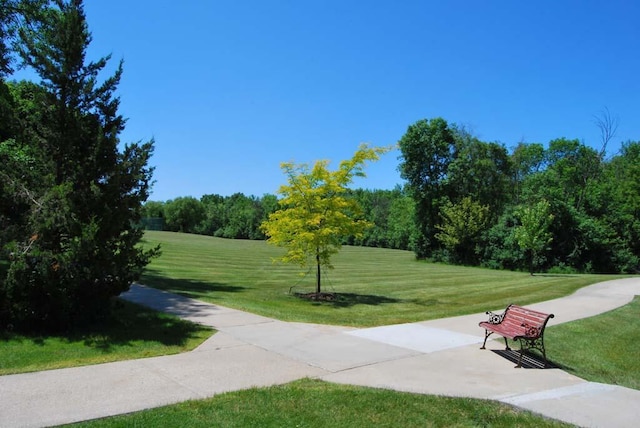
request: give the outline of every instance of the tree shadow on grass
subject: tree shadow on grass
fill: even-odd
[[[117,299],[114,304],[114,310],[111,317],[103,322],[95,325],[93,331],[84,332],[82,336],[85,345],[94,346],[100,349],[107,350],[113,345],[122,346],[135,346],[135,342],[153,342],[168,346],[175,346],[180,347],[185,346],[190,339],[198,337],[207,332],[212,331],[209,327],[194,323],[135,304]]]
[[[247,287],[211,282],[200,281],[188,279],[180,279],[170,278],[163,276],[157,272],[152,270],[144,273],[139,283],[145,285],[155,288],[189,297],[198,297],[204,295],[208,295],[212,293],[232,293],[241,292],[248,289]]]
[[[570,278],[578,276],[579,275],[573,274],[565,274],[557,273],[559,274],[549,273],[533,273],[535,274],[531,274],[531,276],[536,277],[560,278]]]
[[[385,304],[399,303],[403,300],[376,295],[372,295],[349,293],[320,293],[319,295],[315,293],[296,293],[296,296],[302,299],[309,300],[314,305],[332,306],[336,308],[343,308],[352,307],[356,305],[368,305],[375,306]]]
[[[139,347],[141,348],[158,346],[183,347],[193,338],[204,338],[213,330],[208,327],[186,321],[176,317],[152,310],[131,302],[115,299],[110,316],[103,320],[79,327],[65,332],[46,334],[7,332],[0,333],[0,341],[30,342],[44,350],[51,346],[55,348],[54,352],[60,352],[60,348],[66,344],[71,345],[80,343],[87,347],[95,349],[105,354],[113,353],[118,349]]]

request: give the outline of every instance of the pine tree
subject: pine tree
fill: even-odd
[[[153,169],[147,165],[153,151],[153,141],[126,145],[123,150],[119,150],[119,135],[124,128],[125,120],[118,112],[119,100],[115,94],[123,69],[121,61],[114,74],[100,83],[99,74],[108,64],[110,56],[86,63],[86,52],[91,40],[81,0],[57,0],[37,17],[41,25],[21,28],[19,53],[25,64],[33,68],[39,75],[46,93],[43,102],[36,106],[41,122],[40,137],[22,142],[34,152],[43,174],[37,189],[32,189],[26,229],[28,233],[12,244],[12,259],[0,296],[4,300],[4,317],[25,328],[48,329],[66,328],[76,323],[107,315],[111,298],[127,290],[132,282],[136,280],[157,249],[145,251],[138,246],[143,234],[136,226],[140,219],[141,205],[148,197]]]

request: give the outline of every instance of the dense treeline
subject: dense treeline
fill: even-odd
[[[537,143],[519,143],[510,152],[503,144],[481,141],[464,130],[440,118],[419,121],[410,126],[399,142],[401,154],[399,169],[407,185],[391,190],[353,190],[350,195],[359,202],[364,216],[372,225],[361,237],[346,239],[346,244],[414,250],[418,258],[501,269],[566,272],[632,273],[640,271],[640,142],[625,142],[617,155],[605,158],[606,146],[612,137],[614,123],[607,114],[600,122],[602,134],[601,150],[597,150],[578,140],[558,138],[545,145]],[[274,194],[259,198],[238,193],[232,196],[206,195],[200,199],[180,198],[165,202],[148,202],[145,207],[146,217],[163,217],[165,230],[199,233],[228,238],[265,239],[259,226],[279,204]]]
[[[164,202],[150,201],[144,205],[143,214],[147,219],[162,219],[155,223],[163,230],[188,233],[193,233],[233,239],[266,239],[258,227],[277,206],[277,198],[273,195],[265,195],[260,198],[245,195],[241,193],[237,193],[227,197],[215,194],[205,195],[199,199],[192,197],[181,197]]]
[[[640,266],[640,142],[624,142],[619,153],[609,159],[605,158],[606,148],[615,131],[615,123],[607,113],[599,122],[602,133],[602,149],[598,151],[577,140],[555,139],[547,145],[519,143],[510,154],[503,145],[484,142],[440,118],[419,121],[409,127],[399,143],[402,154],[400,170],[416,203],[416,225],[418,229],[415,251],[418,257],[465,264],[507,269],[550,269],[586,272],[638,272]]]
[[[192,197],[181,197],[164,202],[150,201],[144,205],[143,214],[147,228],[158,228],[162,230],[200,234],[233,239],[266,239],[259,226],[278,208],[278,200],[275,195],[267,194],[260,197],[246,196],[240,192],[229,196],[210,194],[199,199]],[[399,188],[392,190],[354,190],[350,196],[356,198],[363,209],[363,216],[373,225],[359,238],[352,237],[347,240],[347,244],[402,249],[412,249],[412,242],[415,238],[413,207],[413,200]]]

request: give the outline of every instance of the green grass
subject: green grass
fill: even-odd
[[[587,380],[610,384],[615,384],[640,390],[640,297],[637,296],[631,303],[615,310],[593,317],[551,327],[545,332],[545,344],[552,360],[565,370]]]
[[[0,375],[37,371],[125,360],[185,352],[193,349],[213,334],[212,329],[189,322],[130,303],[118,300],[115,304],[113,317],[105,323],[64,335],[52,336],[30,336],[0,331]]]
[[[471,427],[491,426],[496,427],[558,427],[567,425],[509,407],[496,402],[459,398],[451,398],[405,393],[369,388],[331,384],[315,380],[304,379],[286,385],[227,393],[205,400],[191,401],[175,405],[74,425],[82,427],[122,427],[145,426],[182,427],[328,427],[440,427],[444,426]]]
[[[311,302],[300,299],[289,293],[290,289],[295,292],[314,291],[315,279],[313,272],[302,278],[299,267],[272,263],[272,259],[282,254],[282,250],[260,241],[232,240],[203,236],[165,232],[147,232],[144,237],[147,245],[161,244],[163,254],[150,264],[141,282],[160,289],[282,320],[354,326],[371,326],[420,321],[486,311],[506,307],[508,303],[528,304],[565,296],[586,285],[620,277],[603,275],[531,275],[524,273],[455,266],[416,261],[413,252],[386,249],[345,246],[333,259],[335,269],[324,272],[323,291],[339,293],[338,300],[331,302]]]

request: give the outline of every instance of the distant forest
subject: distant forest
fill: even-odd
[[[616,124],[607,113],[597,121],[602,134],[601,149],[597,150],[578,140],[558,138],[545,145],[537,143],[519,143],[509,151],[503,144],[481,141],[464,130],[439,118],[419,121],[411,125],[398,143],[401,151],[399,170],[406,183],[391,190],[352,189],[351,194],[362,206],[362,216],[373,224],[362,237],[346,237],[344,244],[410,250],[420,259],[500,269],[543,271],[561,273],[640,273],[640,141],[626,141],[616,155],[607,158],[605,148],[615,133]],[[143,206],[143,219],[149,228],[238,239],[266,239],[259,226],[278,206],[278,197],[269,194],[259,197],[237,193],[230,196],[206,195],[201,198],[182,197],[164,202],[150,201]]]

